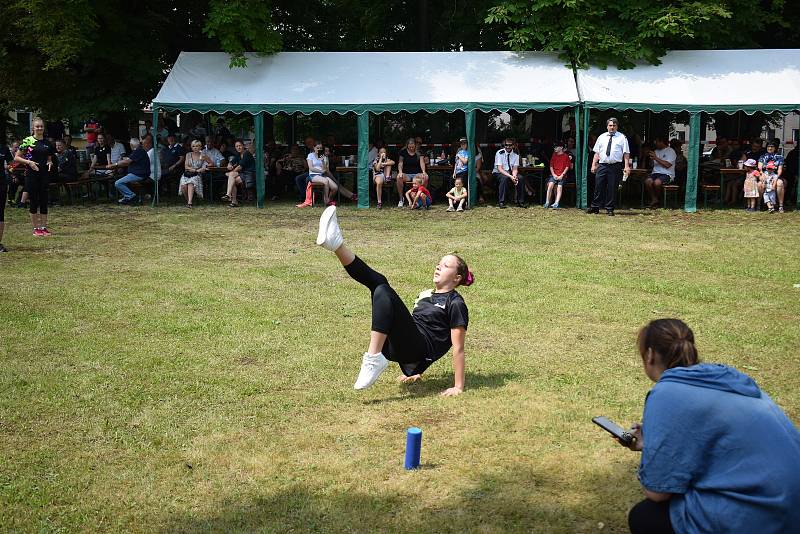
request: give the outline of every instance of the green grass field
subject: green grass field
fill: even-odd
[[[437,395],[453,383],[449,355],[433,366],[423,382],[407,386],[396,384],[397,368],[391,367],[371,390],[352,391],[369,330],[369,292],[349,279],[332,254],[313,245],[320,208],[302,210],[283,205],[232,211],[222,207],[54,208],[51,218],[52,238],[33,238],[20,210],[9,213],[0,281],[0,530],[27,532],[192,532],[196,531],[335,532],[627,532],[626,510],[642,496],[635,474],[639,456],[614,444],[590,419],[601,413],[624,424],[639,420],[648,382],[635,349],[636,330],[650,319],[677,315],[694,329],[703,360],[732,364],[754,377],[796,423],[800,421],[800,288],[800,214],[621,212],[614,218],[565,211],[481,209],[465,212],[339,209],[346,242],[368,263],[385,274],[408,304],[431,283],[432,269],[442,254],[457,250],[476,272],[476,285],[462,289],[472,319],[466,341],[467,391],[456,398]],[[422,469],[407,473],[402,466],[406,427],[423,428]]]

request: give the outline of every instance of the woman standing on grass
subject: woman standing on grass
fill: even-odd
[[[26,138],[20,146],[15,157],[15,161],[26,166],[25,183],[24,190],[29,193],[31,221],[34,236],[47,236],[52,235],[48,228],[48,207],[49,175],[53,168],[53,157],[55,153],[54,147],[44,138],[44,121],[37,116],[33,121],[33,135]]]
[[[462,297],[455,289],[461,285],[470,286],[475,280],[463,259],[455,255],[447,255],[441,258],[433,273],[434,290],[424,291],[420,294],[411,313],[383,275],[371,269],[345,245],[337,219],[335,205],[324,210],[320,220],[317,244],[334,252],[346,271],[353,279],[369,288],[372,296],[372,324],[368,349],[363,356],[361,369],[353,388],[360,390],[371,386],[388,366],[388,360],[397,362],[401,369],[400,382],[413,382],[421,378],[422,373],[433,363],[453,348],[454,386],[443,392],[442,396],[453,396],[462,393],[465,387],[465,366],[464,345],[468,321],[468,309]]]
[[[629,512],[629,525],[632,533],[710,532],[773,533],[796,532],[800,521],[800,433],[767,394],[761,391],[752,378],[724,365],[699,363],[692,330],[678,319],[660,319],[651,322],[639,332],[638,345],[645,373],[656,384],[646,397],[642,424],[633,425],[634,442],[629,448],[643,452],[638,476],[647,497]]]

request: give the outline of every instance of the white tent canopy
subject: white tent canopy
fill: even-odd
[[[756,50],[707,50],[673,51],[664,56],[660,65],[641,65],[629,70],[591,68],[577,71],[576,77],[581,100],[589,107],[663,111],[718,112],[792,111],[800,106],[800,49],[760,49]]]
[[[555,53],[534,52],[524,53],[489,51],[461,52],[285,52],[263,57],[247,54],[247,68],[229,68],[229,54],[209,52],[182,52],[154,101],[154,107],[184,111],[293,113],[332,112],[435,111],[510,109],[523,110],[558,109],[578,104],[578,95],[573,73]]]

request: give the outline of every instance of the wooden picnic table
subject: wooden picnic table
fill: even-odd
[[[208,170],[209,184],[209,191],[208,195],[209,201],[213,201],[213,181],[215,173],[221,173],[224,175],[228,170],[227,166],[209,166],[205,168]]]
[[[720,207],[725,207],[723,200],[725,197],[725,182],[726,176],[734,177],[746,175],[748,169],[730,168],[719,168],[720,180],[720,190],[719,195],[720,201]]]

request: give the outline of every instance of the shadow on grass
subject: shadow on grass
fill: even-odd
[[[375,404],[406,399],[410,397],[425,397],[439,394],[453,386],[454,378],[452,373],[432,378],[424,378],[419,381],[408,384],[398,383],[398,387],[407,393],[391,397],[368,400],[363,404]],[[517,377],[518,373],[506,372],[502,373],[472,374],[467,372],[466,381],[466,391],[484,389],[494,389],[502,387],[507,383]]]
[[[581,491],[564,492],[562,474],[536,471],[527,466],[510,466],[498,473],[475,473],[474,483],[445,499],[429,502],[414,491],[414,487],[425,479],[418,473],[399,470],[391,487],[408,486],[407,494],[394,490],[375,493],[342,490],[335,487],[315,486],[313,481],[293,484],[269,494],[245,495],[235,501],[226,501],[213,506],[215,513],[205,516],[169,517],[163,528],[164,532],[507,532],[587,532],[605,528],[605,532],[626,532],[626,512],[636,499],[630,489],[635,486],[635,474],[609,468],[580,477]]]

